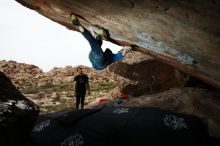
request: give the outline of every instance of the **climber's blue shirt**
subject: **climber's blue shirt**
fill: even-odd
[[[122,53],[117,53],[116,55],[115,53],[111,61],[109,61],[109,62],[102,65],[97,65],[94,63],[92,63],[93,68],[97,70],[102,70],[108,66],[109,65],[118,60],[123,58],[124,56],[123,57]]]
[[[104,53],[101,47],[102,43],[101,37],[98,37],[94,38],[91,34],[86,28],[83,32],[81,32],[83,36],[87,39],[91,47],[91,50],[89,54],[89,59],[91,62],[94,69],[98,70],[102,70],[112,63],[122,58],[124,58],[123,57],[122,53],[113,54],[111,50],[107,48]]]
[[[123,57],[122,53],[116,53],[118,54],[114,54],[113,61],[112,63],[118,60],[123,58],[124,56]]]

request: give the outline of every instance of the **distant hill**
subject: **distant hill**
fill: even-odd
[[[38,66],[23,63],[19,63],[15,61],[6,61],[2,60],[4,61],[0,61],[0,71],[1,71],[10,78],[15,85],[25,96],[33,101],[41,107],[41,112],[50,112],[65,108],[70,108],[74,107],[73,100],[74,94],[73,90],[74,86],[73,80],[77,73],[77,67],[68,66],[64,68],[60,68],[56,67],[52,69],[52,70],[48,72],[43,72]],[[101,71],[97,71],[92,68],[84,66],[79,66],[83,68],[83,72],[88,75],[90,82],[90,87],[92,92],[92,96],[87,96],[86,103],[88,103],[92,101],[98,97],[102,97],[108,92],[115,87],[117,83],[113,79],[113,75],[106,70]]]

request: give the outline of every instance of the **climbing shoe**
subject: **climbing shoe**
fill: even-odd
[[[99,28],[96,32],[96,36],[97,34],[96,38],[98,36],[100,35],[103,39],[108,40],[109,36],[108,31],[107,30],[103,28]]]
[[[100,35],[103,36],[104,32],[104,30],[100,28],[101,29],[98,29],[96,33],[98,34],[96,35]]]
[[[73,25],[77,26],[81,25],[79,23],[79,21],[75,14],[71,13],[70,16],[71,21]]]

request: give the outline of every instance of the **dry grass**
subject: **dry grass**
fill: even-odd
[[[75,108],[75,101],[73,89],[74,84],[71,82],[67,83],[63,83],[58,85],[53,85],[52,83],[48,83],[44,85],[39,87],[35,86],[21,87],[20,88],[25,89],[20,91],[27,97],[37,104],[40,108],[41,110],[41,114],[49,113],[57,111],[59,111],[67,109]],[[91,94],[91,96],[86,96],[85,105],[86,105],[93,101],[97,98],[99,97],[103,97],[104,95],[115,87],[117,86],[117,84],[113,82],[90,82]],[[56,93],[60,96],[56,97],[52,97],[52,96],[55,92]],[[41,96],[40,98],[39,94],[43,94],[42,98]]]

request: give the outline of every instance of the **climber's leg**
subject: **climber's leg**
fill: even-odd
[[[96,38],[97,42],[101,47],[103,43],[102,39],[102,36],[99,34],[97,34]]]
[[[94,48],[98,48],[97,47],[99,44],[100,40],[97,41],[87,29],[82,26],[81,25],[79,22],[79,21],[75,14],[72,14],[70,15],[72,24],[78,29],[79,29],[81,33],[88,41],[92,49]]]
[[[90,32],[86,29],[83,30],[85,31],[80,33],[88,40],[88,41],[90,45],[91,49],[90,53],[89,54],[89,58],[92,64],[95,69],[100,70],[102,68],[104,60],[104,53],[101,47],[102,40],[98,40],[94,38]]]
[[[92,64],[95,69],[101,69],[103,65],[104,59],[104,52],[102,50],[100,42],[102,42],[101,38],[99,39],[98,37],[97,39],[92,36],[92,35],[87,29],[80,25],[80,24],[77,17],[73,14],[70,15],[72,24],[81,31],[81,33],[88,41],[91,47],[91,50],[89,54],[89,58]]]

